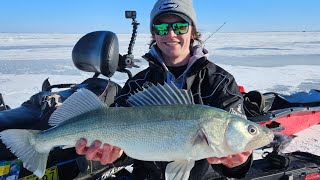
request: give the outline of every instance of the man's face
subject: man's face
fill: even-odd
[[[187,33],[183,34],[175,34],[175,33],[170,26],[169,31],[169,33],[165,35],[160,35],[154,34],[154,39],[155,39],[158,46],[162,52],[162,55],[167,65],[172,66],[179,64],[183,60],[189,55],[190,51],[189,46],[190,48],[190,41],[192,37],[191,32],[192,32],[192,28],[189,24],[189,28]],[[158,18],[157,20],[157,24],[160,23],[168,23],[183,22],[184,20],[178,16],[174,15],[164,15]]]

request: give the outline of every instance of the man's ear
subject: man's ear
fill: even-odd
[[[195,28],[191,27],[192,28],[191,33],[191,39],[195,39],[196,33],[197,33]]]

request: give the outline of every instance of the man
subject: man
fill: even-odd
[[[155,4],[151,12],[150,19],[150,27],[152,38],[149,53],[143,56],[149,63],[149,67],[128,80],[116,100],[115,106],[127,106],[126,101],[129,95],[138,89],[142,91],[142,87],[147,86],[151,83],[155,84],[173,83],[179,88],[188,89],[192,91],[194,97],[195,103],[207,105],[220,108],[243,117],[245,116],[242,110],[243,104],[243,99],[233,76],[220,67],[207,60],[207,51],[199,45],[195,45],[195,41],[199,42],[200,34],[196,28],[196,14],[191,0],[158,0]],[[221,158],[211,157],[205,160],[197,161],[195,165],[191,171],[189,179],[200,179],[208,170],[209,164],[213,164],[213,168],[226,176],[239,178],[244,177],[246,172],[249,170],[252,160],[251,152],[243,152],[243,153]],[[97,160],[104,164],[117,163],[123,165],[131,158],[125,156],[121,148],[106,144],[103,144],[99,141],[94,141],[90,147],[86,147],[87,144],[85,139],[80,139],[76,146],[77,153],[85,155],[88,160]],[[132,178],[137,179],[164,179],[164,172],[168,162],[150,162],[134,160]]]

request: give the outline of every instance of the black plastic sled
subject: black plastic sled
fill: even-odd
[[[294,152],[285,154],[271,153],[267,154],[263,159],[254,161],[252,166],[250,170],[247,174],[245,180],[305,180],[320,180],[320,157],[309,153],[303,152],[299,152]]]
[[[276,152],[266,153],[262,159],[256,160],[254,161],[250,170],[246,175],[246,177],[240,180],[320,180],[320,157],[309,153],[296,151],[298,152],[294,152],[285,154],[280,154]],[[229,178],[221,176],[215,172],[210,169],[206,175],[201,180],[228,180],[234,178]]]
[[[299,132],[312,126],[320,123],[320,90],[312,89],[308,92],[298,92],[288,95],[284,95],[274,92],[270,92],[262,94],[257,91],[251,91],[247,93],[243,92],[244,100],[244,108],[246,115],[248,119],[261,125],[265,126],[278,132],[282,134],[290,136]]]

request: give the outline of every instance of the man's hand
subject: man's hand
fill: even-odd
[[[75,147],[77,154],[81,155],[85,155],[87,160],[91,160],[100,161],[100,162],[102,165],[109,164],[113,163],[116,160],[123,154],[123,150],[118,147],[107,144],[103,144],[102,148],[101,149],[102,142],[96,140],[92,143],[90,147],[87,147],[87,140],[83,138],[81,138],[77,143]]]
[[[208,162],[211,164],[222,164],[228,167],[229,168],[233,168],[242,164],[246,162],[251,154],[252,154],[252,151],[248,151],[238,154],[232,155],[225,157],[218,158],[214,157],[207,158]]]

